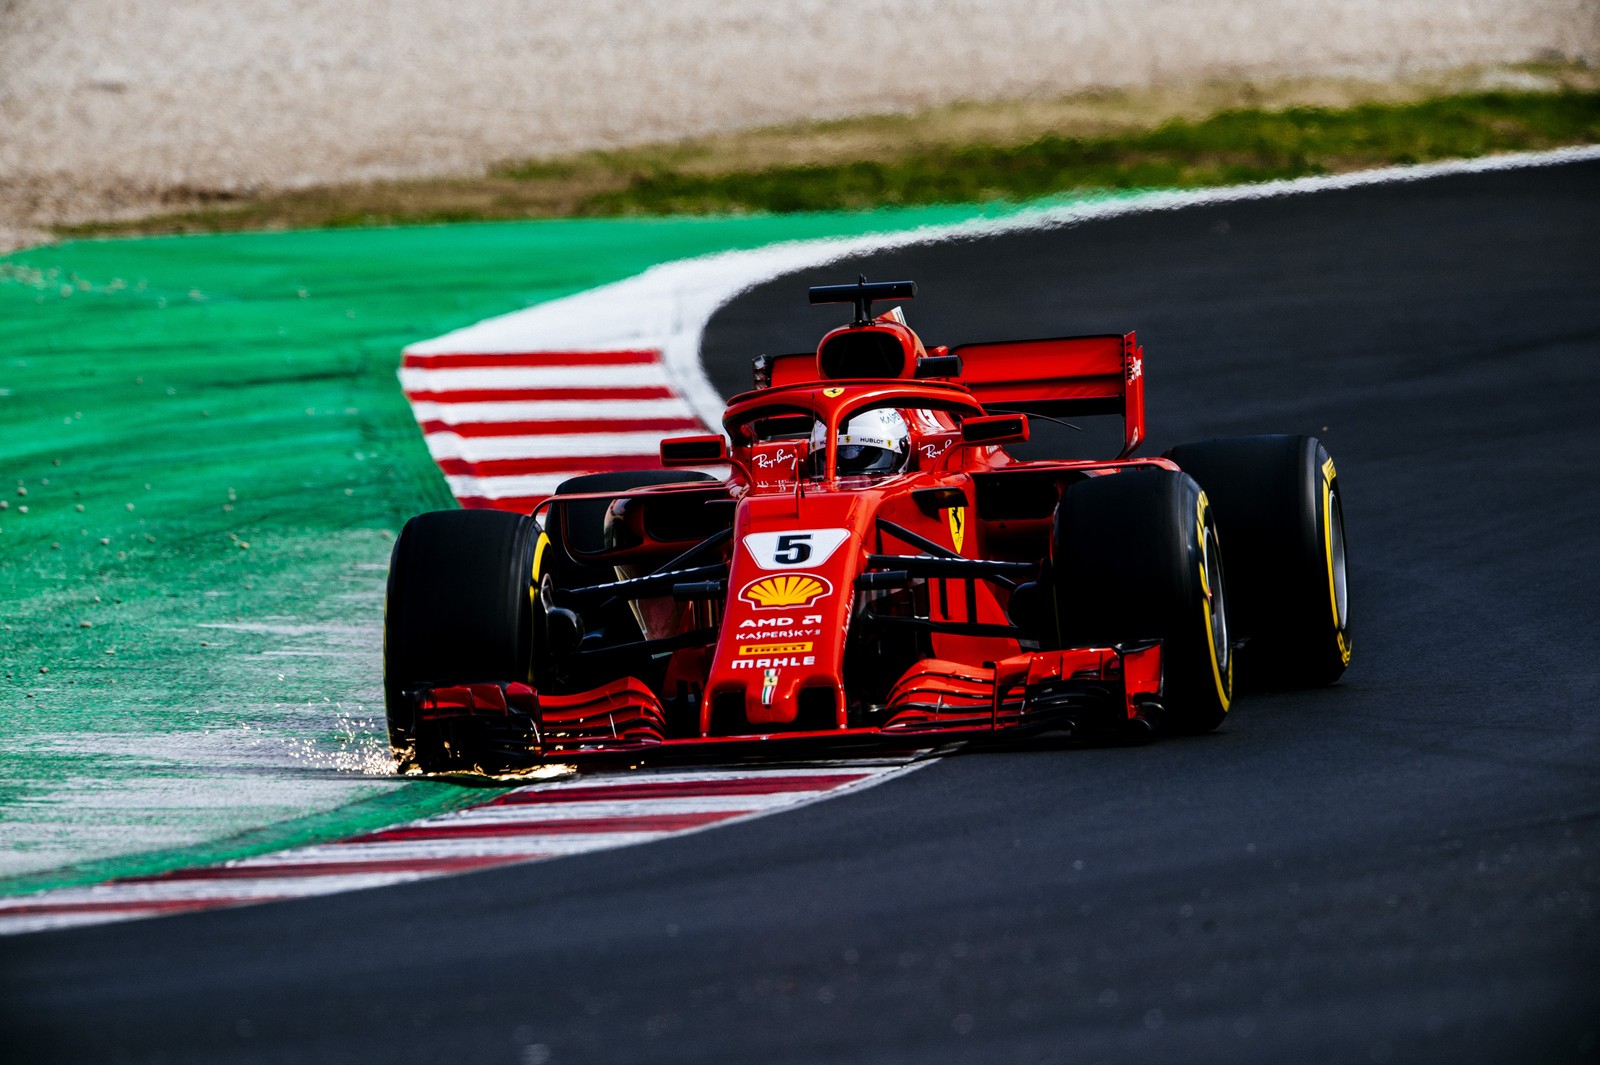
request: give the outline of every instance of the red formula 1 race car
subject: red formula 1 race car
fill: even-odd
[[[426,771],[513,769],[549,761],[691,753],[698,758],[871,744],[905,749],[959,740],[1067,732],[1079,736],[1209,732],[1225,719],[1239,678],[1274,687],[1330,684],[1345,670],[1351,651],[1340,487],[1332,460],[1314,437],[1274,436],[1222,439],[1178,447],[1160,458],[1131,458],[1144,436],[1143,357],[1132,333],[927,349],[898,310],[875,316],[872,303],[914,296],[910,281],[813,287],[812,303],[854,303],[854,321],[826,334],[815,351],[755,360],[756,387],[730,400],[722,434],[663,440],[661,470],[594,474],[568,480],[529,516],[476,509],[425,513],[409,521],[394,547],[386,605],[385,688],[390,739],[402,765]],[[1045,418],[1120,413],[1122,452],[1115,460],[1019,461],[1004,446],[1029,439],[1030,415]],[[684,467],[722,464],[733,472],[722,481]]]

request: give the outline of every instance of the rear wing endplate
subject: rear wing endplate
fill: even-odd
[[[1145,428],[1142,351],[1133,332],[1118,334],[970,344],[954,347],[950,353],[961,357],[961,381],[985,407],[1054,416],[1120,414],[1124,422],[1123,458],[1131,454],[1144,440]]]

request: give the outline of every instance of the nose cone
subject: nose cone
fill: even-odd
[[[710,735],[842,728],[844,701],[839,679],[857,575],[864,555],[856,532],[862,501],[858,496],[817,490],[803,496],[749,497],[741,503],[722,631],[710,673],[703,726]]]

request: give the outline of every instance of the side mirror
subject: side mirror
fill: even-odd
[[[695,466],[729,461],[729,451],[726,438],[719,433],[663,439],[660,445],[661,464],[666,467]]]
[[[1023,442],[1029,440],[1029,420],[1026,414],[1005,414],[991,416],[969,417],[961,422],[961,438],[964,445],[991,445],[1014,442]]]
[[[947,354],[947,349],[934,349],[942,353],[918,357],[915,369],[915,378],[920,379],[940,378],[951,379],[959,379],[963,372],[961,356]]]

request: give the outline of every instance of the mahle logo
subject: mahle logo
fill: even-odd
[[[741,599],[761,608],[807,607],[823,596],[832,593],[832,586],[826,579],[810,575],[783,575],[759,579],[747,585],[740,594]]]

